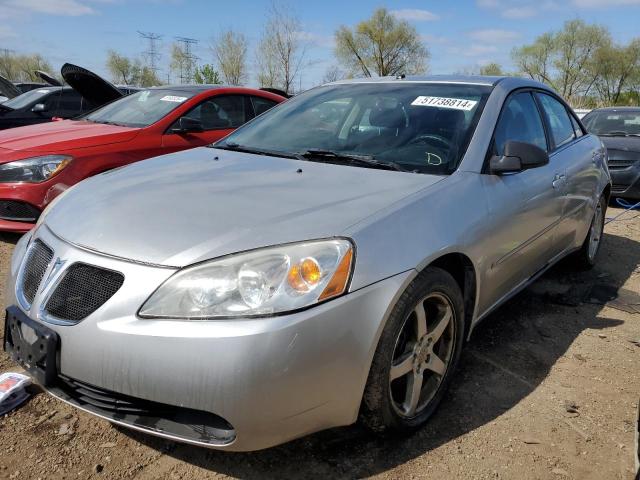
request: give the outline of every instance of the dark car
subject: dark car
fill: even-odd
[[[608,107],[594,110],[587,114],[582,120],[588,131],[599,136],[608,150],[608,164],[612,179],[612,196],[640,200],[640,107]]]
[[[70,119],[138,90],[132,87],[117,87],[84,68],[69,64],[65,64],[60,71],[68,86],[52,85],[56,79],[47,80],[49,84],[17,95],[0,104],[0,129],[4,129],[31,125],[48,122],[55,118]],[[4,95],[19,92],[18,87],[4,80],[0,85],[3,89]]]

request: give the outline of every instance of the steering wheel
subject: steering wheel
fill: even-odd
[[[451,141],[442,136],[434,134],[421,134],[412,139],[408,144],[409,145],[421,143],[437,144],[436,147],[440,147],[448,151],[451,147]]]

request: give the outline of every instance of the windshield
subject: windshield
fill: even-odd
[[[597,135],[625,136],[626,135],[640,135],[640,110],[635,111],[608,111],[592,112],[583,118],[583,122],[588,131]]]
[[[117,100],[87,115],[81,119],[97,123],[111,124],[132,127],[146,127],[156,122],[180,105],[195,94],[191,92],[153,89],[141,91]]]
[[[396,170],[447,175],[456,169],[465,151],[491,87],[485,86],[457,84],[398,83],[370,83],[331,85],[313,89],[289,100],[238,130],[216,145],[221,148],[241,149],[246,151],[259,150],[316,161],[327,161],[374,168],[397,166]]]
[[[53,89],[41,88],[42,89],[31,90],[1,104],[12,109],[21,109],[30,105],[37,102],[38,100],[42,99],[48,94],[53,91]]]

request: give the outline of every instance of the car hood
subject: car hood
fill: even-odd
[[[40,70],[35,70],[34,72],[36,76],[37,76],[42,80],[48,84],[52,86],[62,86],[62,83],[57,79],[47,72]]]
[[[68,190],[58,204],[46,212],[44,222],[53,233],[71,243],[110,255],[147,263],[179,267],[235,252],[284,243],[339,236],[350,226],[409,195],[439,181],[444,177],[309,162],[218,150],[203,147],[138,163],[91,178]]]
[[[58,150],[72,150],[128,141],[134,138],[138,133],[140,129],[93,123],[86,121],[63,120],[23,127],[14,128],[0,131],[0,148],[33,152],[54,153]]]
[[[11,82],[4,77],[0,75],[0,95],[1,95],[10,99],[15,97],[21,94],[20,90]]]
[[[605,146],[609,151],[614,150],[630,152],[640,152],[640,137],[614,137],[603,136],[599,137]]]
[[[97,107],[122,97],[123,95],[118,88],[106,80],[94,73],[82,67],[74,65],[66,62],[61,68],[61,75],[67,83],[87,100]]]

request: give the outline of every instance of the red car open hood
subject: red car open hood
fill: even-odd
[[[140,129],[95,123],[84,121],[66,120],[10,129],[0,131],[0,148],[34,152],[54,153],[58,150],[66,151],[97,146],[130,141],[139,133]]]

